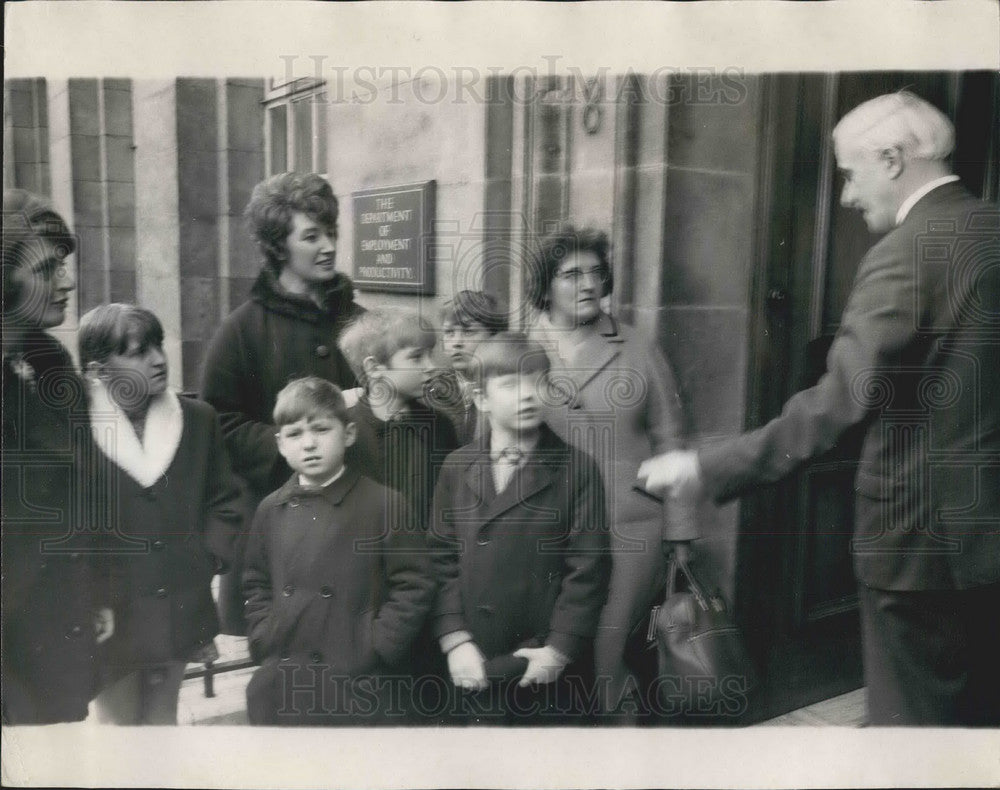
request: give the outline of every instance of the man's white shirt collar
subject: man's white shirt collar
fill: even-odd
[[[903,202],[898,211],[896,217],[896,225],[901,225],[914,205],[923,197],[936,188],[945,184],[961,180],[959,176],[952,174],[928,182],[914,192]]]

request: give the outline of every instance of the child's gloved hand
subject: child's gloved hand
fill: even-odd
[[[448,666],[452,681],[456,686],[465,690],[484,690],[488,685],[484,668],[484,657],[475,643],[470,640],[457,646],[448,652],[447,657]]]
[[[527,668],[518,685],[524,687],[533,684],[544,684],[554,682],[569,662],[569,658],[555,648],[549,645],[539,648],[523,648],[514,652],[513,656],[526,658],[529,662]]]
[[[107,607],[103,607],[96,610],[93,615],[95,638],[96,643],[100,644],[106,641],[114,634],[115,624],[113,609]]]

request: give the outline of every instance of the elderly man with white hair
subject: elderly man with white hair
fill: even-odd
[[[866,434],[856,478],[855,530],[852,551],[859,592],[870,723],[878,725],[1000,725],[1000,650],[996,633],[1000,615],[1000,210],[973,197],[951,173],[947,159],[954,146],[954,128],[941,111],[905,90],[866,101],[847,114],[833,131],[835,154],[845,181],[841,204],[861,211],[871,232],[887,234],[862,259],[821,380],[788,400],[781,414],[761,428],[696,451],[677,451],[646,460],[638,473],[648,488],[686,499],[705,494],[719,504],[784,477],[833,447],[848,428],[864,424]]]

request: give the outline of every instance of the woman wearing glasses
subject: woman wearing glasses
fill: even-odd
[[[672,500],[661,503],[633,487],[640,462],[651,453],[682,446],[682,419],[679,393],[669,365],[659,347],[602,309],[602,298],[611,294],[613,283],[607,235],[592,229],[565,226],[544,239],[536,263],[529,275],[529,298],[540,312],[529,333],[548,350],[553,366],[545,399],[550,405],[549,423],[557,433],[593,456],[601,467],[606,487],[612,535],[613,567],[609,593],[593,649],[601,712],[626,723],[634,717],[630,712],[648,710],[649,690],[631,673],[626,660],[626,642],[662,590],[669,551],[687,555],[689,541],[697,537],[693,510]]]

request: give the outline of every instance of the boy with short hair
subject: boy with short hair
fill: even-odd
[[[563,714],[584,712],[577,706],[591,690],[578,684],[583,680],[600,612],[606,600],[610,561],[603,481],[598,467],[591,457],[560,440],[545,423],[542,396],[551,364],[542,347],[520,334],[501,333],[483,343],[477,351],[477,404],[489,423],[480,441],[452,454],[446,461],[436,489],[429,542],[434,551],[435,573],[440,589],[431,620],[455,686],[482,692],[522,658],[523,678],[505,689],[502,712],[510,722],[557,723]],[[568,685],[562,696],[546,692],[545,684],[575,682],[575,690]]]
[[[341,351],[362,383],[364,392],[350,409],[352,420],[357,427],[357,443],[349,454],[349,461],[368,477],[403,494],[412,505],[417,517],[425,524],[438,474],[445,457],[459,446],[453,425],[445,414],[422,401],[426,386],[435,370],[433,352],[437,339],[433,328],[424,324],[416,311],[369,310],[345,328],[339,340]]]
[[[292,477],[259,505],[249,539],[243,580],[251,657],[262,664],[247,687],[248,714],[251,724],[369,724],[384,720],[387,686],[378,682],[386,670],[403,660],[432,603],[434,589],[422,536],[400,495],[359,474],[344,462],[346,449],[354,443],[356,431],[338,387],[323,379],[308,377],[291,382],[278,395],[274,411],[279,451],[294,471]]]
[[[475,383],[475,352],[479,345],[488,338],[508,330],[508,315],[493,296],[483,291],[464,290],[457,293],[454,298],[443,305],[440,314],[442,347],[450,369],[430,383],[428,395],[431,403],[449,415],[455,425],[460,445],[469,444],[484,431],[484,419],[476,407],[473,395]]]

